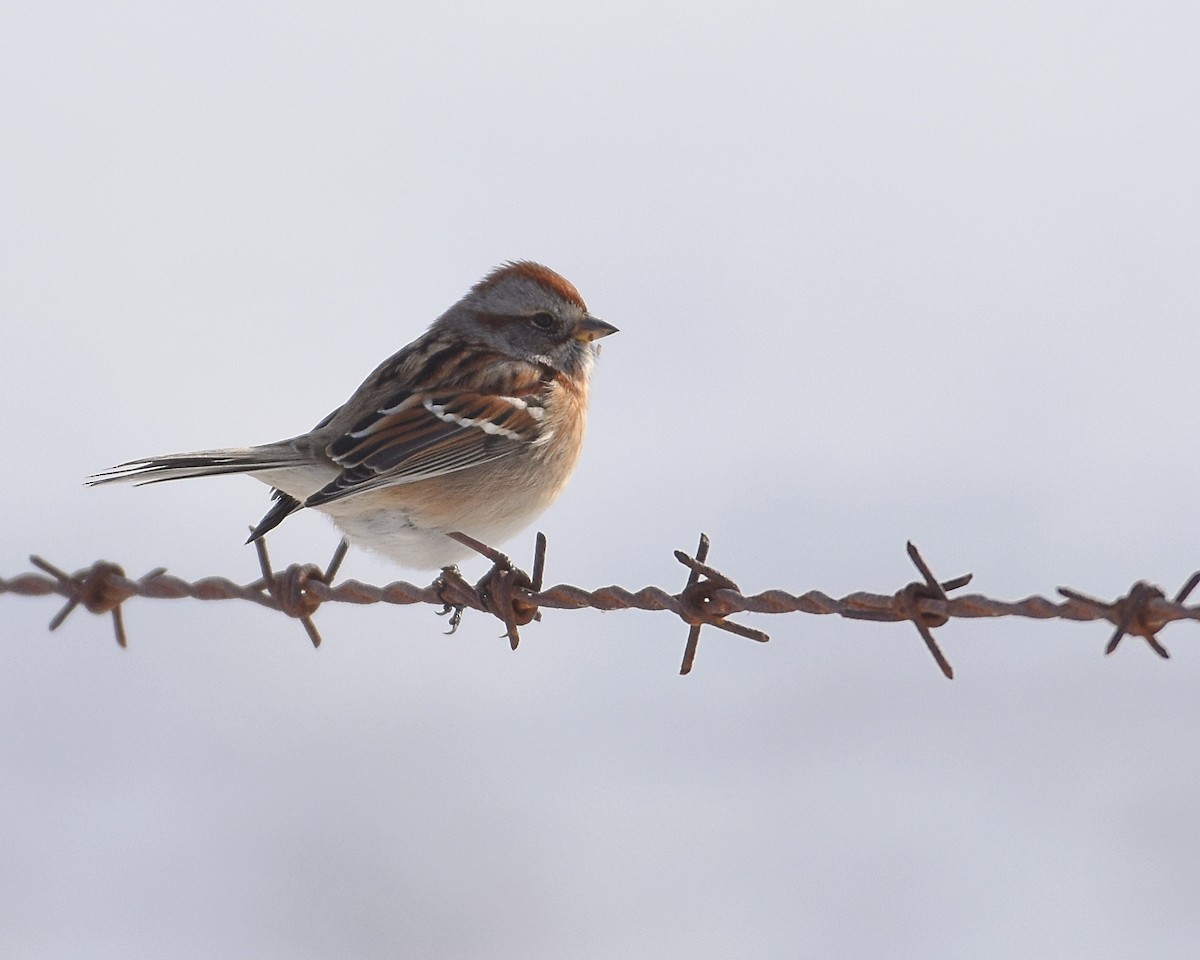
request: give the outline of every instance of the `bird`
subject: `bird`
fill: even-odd
[[[458,531],[486,544],[502,542],[526,526],[558,497],[578,463],[585,429],[590,377],[600,346],[596,341],[617,332],[616,327],[590,314],[576,287],[552,269],[530,260],[513,260],[496,267],[431,324],[425,333],[380,364],[345,402],[307,432],[276,443],[154,456],[129,461],[88,478],[91,485],[127,482],[141,484],[226,474],[247,474],[273,487],[273,504],[246,541],[258,540],[295,512],[311,507],[328,515],[348,541],[413,569],[449,568],[471,552],[449,534]]]

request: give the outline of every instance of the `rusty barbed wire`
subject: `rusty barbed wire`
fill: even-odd
[[[1123,597],[1108,602],[1059,586],[1060,603],[1035,594],[1017,601],[1001,601],[977,594],[949,597],[972,580],[970,573],[939,582],[911,541],[906,552],[923,578],[887,595],[859,591],[836,599],[814,589],[800,595],[776,588],[745,596],[733,580],[707,563],[710,542],[703,533],[694,556],[678,550],[673,555],[690,572],[679,594],[652,585],[633,591],[614,585],[589,590],[563,583],[543,589],[547,538],[537,534],[532,577],[517,568],[507,556],[463,534],[450,535],[493,562],[490,570],[474,586],[449,567],[425,587],[398,580],[380,587],[350,579],[333,584],[348,547],[343,540],[324,569],[312,564],[292,564],[280,572],[273,569],[264,539],[255,540],[262,577],[246,585],[215,575],[190,582],[168,574],[161,566],[133,580],[116,563],[97,561],[71,575],[36,555],[29,560],[44,573],[24,573],[10,579],[0,577],[0,594],[64,597],[67,601],[48,625],[52,632],[79,606],[95,614],[110,614],[119,646],[128,645],[122,607],[132,597],[159,599],[245,600],[300,620],[314,647],[323,641],[312,617],[323,603],[434,604],[449,616],[450,634],[456,629],[465,608],[486,612],[500,620],[513,650],[519,646],[519,628],[541,619],[540,608],[669,611],[689,625],[680,674],[692,671],[702,628],[708,626],[764,644],[768,634],[727,619],[738,613],[778,614],[795,612],[881,622],[911,621],[942,673],[952,680],[953,670],[932,633],[953,618],[1015,617],[1109,622],[1116,627],[1104,650],[1111,655],[1125,636],[1138,636],[1162,659],[1170,655],[1157,636],[1167,624],[1183,620],[1200,621],[1200,606],[1184,603],[1200,583],[1200,570],[1192,575],[1170,601],[1161,588],[1138,580]]]

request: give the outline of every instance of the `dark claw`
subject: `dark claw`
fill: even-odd
[[[448,624],[450,629],[445,632],[446,635],[453,635],[456,631],[461,623],[465,607],[461,605],[453,605],[447,602],[443,606],[441,610],[435,611],[436,615],[441,616],[451,615]]]

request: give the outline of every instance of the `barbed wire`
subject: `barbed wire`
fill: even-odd
[[[1162,659],[1170,656],[1156,635],[1169,623],[1182,620],[1200,621],[1200,605],[1184,605],[1200,581],[1200,570],[1192,575],[1170,601],[1162,589],[1142,580],[1113,602],[1100,599],[1060,586],[1061,602],[1034,595],[1017,601],[1003,601],[976,594],[952,597],[948,594],[969,584],[971,573],[939,582],[911,541],[906,551],[922,577],[891,594],[856,592],[836,599],[814,589],[798,595],[777,588],[746,596],[732,579],[707,564],[710,542],[703,533],[694,556],[678,550],[673,555],[690,573],[679,594],[652,585],[633,591],[614,585],[589,590],[563,583],[543,589],[547,538],[537,534],[532,576],[517,568],[508,557],[465,535],[454,532],[453,537],[493,562],[490,570],[474,586],[449,567],[424,588],[401,580],[378,587],[351,579],[333,583],[349,546],[343,540],[324,570],[314,564],[292,564],[280,572],[273,569],[264,539],[255,541],[262,577],[245,585],[216,575],[189,582],[157,568],[134,580],[119,565],[101,560],[71,575],[36,555],[29,559],[41,572],[0,579],[0,592],[26,596],[59,595],[68,601],[48,624],[52,632],[79,606],[97,615],[110,614],[118,644],[127,645],[122,605],[131,598],[225,600],[249,601],[299,620],[315,647],[323,640],[312,618],[323,602],[439,605],[454,633],[466,608],[487,612],[502,621],[512,649],[518,648],[520,627],[541,619],[540,608],[669,611],[689,625],[680,674],[692,671],[702,627],[709,626],[757,642],[768,642],[768,634],[727,619],[738,613],[778,614],[796,612],[882,622],[912,621],[943,675],[953,679],[953,670],[931,632],[954,618],[1014,617],[1110,622],[1115,628],[1104,649],[1110,655],[1127,635],[1140,637]]]

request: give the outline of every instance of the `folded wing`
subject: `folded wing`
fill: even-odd
[[[464,392],[403,393],[365,418],[328,446],[326,453],[343,471],[338,477],[306,500],[304,506],[316,506],[369,490],[431,478],[507,457],[544,439],[543,408],[537,395],[509,396]]]

